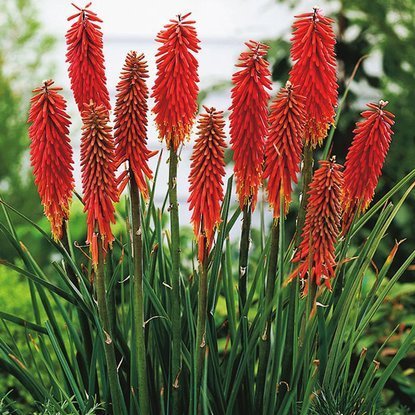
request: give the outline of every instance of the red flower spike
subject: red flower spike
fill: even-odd
[[[190,13],[183,16],[178,15],[176,19],[172,19],[157,36],[156,41],[161,43],[156,56],[157,74],[152,96],[155,100],[154,112],[156,124],[159,131],[160,139],[165,139],[168,149],[172,145],[175,151],[189,136],[197,111],[198,81],[198,63],[194,55],[200,49],[196,31],[194,25],[196,21],[188,20]]]
[[[69,17],[68,21],[76,19],[66,34],[67,50],[66,58],[69,65],[69,75],[71,82],[71,87],[80,112],[84,111],[84,104],[88,104],[91,100],[98,105],[102,105],[109,110],[111,109],[109,95],[106,83],[105,68],[103,50],[103,37],[99,23],[102,23],[95,13],[88,9],[92,3],[89,3],[82,9],[73,4],[73,5],[79,12]]]
[[[34,95],[31,100],[31,105],[28,122],[32,123],[29,129],[31,162],[35,178],[35,182],[44,208],[44,212],[50,223],[52,235],[56,241],[62,238],[64,221],[68,219],[70,203],[74,186],[73,171],[73,156],[69,136],[70,119],[66,112],[66,102],[59,92],[62,88],[52,86],[55,82],[47,79],[42,86],[33,90]]]
[[[261,183],[263,164],[265,139],[267,132],[267,123],[269,94],[265,89],[271,89],[270,71],[268,62],[264,59],[269,47],[263,44],[253,41],[246,42],[249,51],[241,52],[240,61],[236,66],[242,69],[234,74],[232,80],[234,86],[231,92],[232,101],[230,119],[231,146],[234,152],[234,169],[239,200],[241,208],[250,201],[254,210],[257,198],[258,189]]]
[[[313,12],[298,15],[293,25],[294,32],[292,37],[291,58],[295,62],[289,76],[294,85],[298,86],[300,94],[306,97],[306,111],[305,142],[313,147],[321,145],[329,127],[334,121],[337,98],[336,60],[334,48],[336,43],[335,36],[332,26],[333,20],[324,16],[321,10],[315,8]]]
[[[314,174],[310,187],[305,223],[299,248],[292,262],[299,264],[290,276],[289,281],[298,276],[303,279],[307,279],[305,287],[304,294],[308,293],[308,283],[311,279],[319,286],[324,283],[328,289],[332,289],[330,281],[335,275],[335,244],[340,232],[341,208],[341,202],[343,179],[342,166],[336,163],[334,158],[329,161],[320,161],[320,167]]]
[[[116,147],[116,168],[128,161],[129,167],[134,176],[136,184],[145,198],[149,196],[146,182],[146,178],[152,179],[152,171],[148,165],[148,161],[155,153],[147,149],[147,112],[148,88],[145,81],[148,77],[147,63],[143,54],[139,55],[133,51],[128,53],[121,73],[120,80],[116,88],[117,92],[115,108],[114,112],[115,118],[114,135]],[[129,176],[124,172],[119,179],[119,192],[122,192],[129,180]]]
[[[111,229],[110,224],[115,222],[115,209],[113,203],[118,201],[118,194],[115,177],[116,165],[115,161],[114,142],[111,132],[111,128],[108,124],[108,110],[102,105],[98,106],[91,101],[89,105],[85,105],[85,110],[81,113],[83,122],[81,144],[81,161],[83,192],[83,198],[85,205],[84,210],[87,214],[87,241],[91,246],[92,261],[95,266],[98,262],[98,249],[97,238],[101,236],[104,253],[114,239]]]
[[[343,205],[344,211],[343,230],[347,230],[350,225],[354,215],[364,212],[368,207],[373,197],[389,147],[393,134],[392,127],[394,124],[394,115],[383,108],[389,103],[381,100],[378,104],[370,103],[367,106],[369,109],[361,113],[363,120],[356,123],[356,127],[354,131],[354,137],[346,158],[344,177],[344,190]]]
[[[224,151],[226,147],[224,128],[225,124],[222,111],[218,111],[214,108],[210,108],[204,107],[206,113],[200,115],[198,126],[198,137],[195,143],[191,160],[191,169],[189,178],[190,186],[190,195],[188,201],[190,205],[190,210],[193,210],[191,219],[193,226],[195,235],[198,240],[198,257],[200,262],[204,261],[206,252],[205,244],[209,247],[212,243],[216,226],[220,223],[221,219],[220,213],[221,203],[224,197],[223,188],[223,178],[225,174]]]
[[[291,201],[292,182],[297,183],[297,176],[300,170],[300,164],[303,145],[303,137],[305,117],[304,106],[305,108],[305,98],[297,93],[297,89],[288,81],[285,88],[282,88],[272,103],[270,109],[268,135],[265,148],[265,169],[263,175],[264,179],[268,179],[268,199],[270,204],[273,208],[273,217],[277,219],[280,215],[280,206],[281,194],[284,198],[284,211],[286,215]]]

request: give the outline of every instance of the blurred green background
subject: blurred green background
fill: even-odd
[[[334,138],[333,152],[342,163],[351,140],[354,125],[367,101],[383,99],[390,102],[388,109],[396,115],[395,134],[377,190],[377,195],[382,195],[415,166],[415,123],[414,119],[415,89],[415,0],[344,0],[326,2],[322,1],[319,5],[335,11],[329,14],[336,20],[336,30],[338,38],[337,51],[339,70],[340,97],[357,62],[364,56],[368,56],[357,71]],[[48,229],[33,181],[28,157],[27,114],[34,79],[47,78],[54,72],[53,62],[54,38],[46,34],[40,23],[34,0],[0,0],[0,193],[2,198],[44,228]],[[365,344],[378,347],[397,324],[413,325],[415,318],[415,266],[405,273],[400,283],[388,298],[374,322]],[[399,214],[383,244],[384,251],[378,253],[380,261],[393,247],[395,240],[407,239],[398,252],[393,266],[397,268],[415,247],[415,222],[414,217],[415,196],[414,192]],[[25,281],[0,266],[0,308],[30,320],[31,311],[27,305],[29,298]],[[413,350],[388,386],[391,407],[407,407],[409,413],[415,411],[415,384],[414,380],[415,354]],[[290,32],[277,39],[263,39],[271,45],[269,56],[274,80],[284,82],[288,77]],[[19,235],[30,248],[33,255],[49,264],[49,248],[46,242],[19,218],[15,217]],[[74,202],[71,226],[74,240],[85,241],[85,226],[81,205]],[[15,260],[13,249],[0,233],[0,259]],[[2,377],[0,368],[0,397],[6,390],[18,388],[11,377]],[[393,351],[393,341],[399,342],[399,329],[382,357],[386,362]],[[260,231],[253,231],[253,247],[259,246]],[[294,218],[296,213],[294,204],[289,220]],[[24,341],[24,333],[18,333],[20,341]],[[16,393],[15,398],[24,399]],[[281,4],[291,2],[279,0]]]

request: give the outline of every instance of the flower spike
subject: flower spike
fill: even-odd
[[[156,41],[161,43],[156,56],[157,74],[152,95],[155,100],[153,111],[160,138],[165,140],[169,149],[172,145],[175,151],[189,136],[197,111],[197,98],[199,90],[198,64],[195,55],[200,49],[194,20],[188,20],[190,13],[183,16],[178,15],[177,19],[173,19],[158,33]]]
[[[336,74],[336,60],[334,48],[336,43],[335,36],[332,26],[333,20],[323,15],[321,9],[315,8],[313,12],[298,15],[293,25],[294,32],[292,37],[291,58],[295,62],[289,76],[294,85],[298,86],[300,94],[306,97],[306,112],[305,143],[314,147],[321,145],[327,134],[327,130],[334,120],[338,94],[338,88]]]
[[[118,194],[115,176],[116,165],[115,161],[114,142],[111,132],[111,128],[108,124],[108,110],[102,105],[97,105],[91,101],[82,113],[83,122],[81,144],[81,160],[83,195],[85,205],[84,210],[87,214],[87,241],[91,247],[92,261],[95,266],[98,262],[98,237],[102,238],[102,245],[105,252],[114,239],[111,229],[110,224],[115,222],[115,209],[113,203],[118,201]]]
[[[343,179],[342,166],[336,163],[334,157],[329,161],[320,161],[320,168],[316,170],[310,186],[305,223],[299,248],[292,262],[299,264],[289,277],[289,281],[298,276],[306,281],[304,292],[305,296],[308,292],[309,280],[314,281],[318,287],[324,283],[331,290],[330,280],[335,276],[335,244],[340,232],[341,208],[341,202]]]
[[[271,89],[270,71],[268,62],[264,59],[269,47],[259,42],[250,41],[246,43],[248,51],[242,52],[239,58],[240,62],[235,66],[243,68],[234,74],[232,80],[234,86],[231,92],[232,101],[230,119],[231,146],[234,152],[234,170],[236,179],[237,191],[241,208],[250,201],[254,211],[258,190],[261,183],[263,164],[265,139],[267,132],[267,123],[269,94],[266,89]]]
[[[70,203],[74,186],[73,171],[73,155],[69,137],[69,127],[71,123],[66,111],[66,101],[59,92],[63,89],[53,86],[54,81],[46,80],[42,86],[33,90],[34,95],[31,100],[31,105],[28,122],[32,123],[29,129],[31,164],[34,170],[35,182],[44,208],[44,212],[50,223],[53,237],[57,241],[62,238],[64,221],[68,219]]]
[[[190,205],[190,210],[193,210],[191,219],[193,224],[194,232],[198,242],[198,257],[201,264],[204,260],[206,251],[205,244],[210,247],[212,243],[215,229],[221,220],[220,211],[222,202],[224,197],[223,188],[223,178],[225,174],[224,151],[226,147],[224,128],[225,124],[222,111],[218,111],[214,108],[210,108],[204,107],[206,113],[201,114],[198,123],[198,137],[195,143],[191,160],[191,169],[189,178],[190,186],[190,195],[188,201]]]
[[[152,171],[148,165],[148,161],[155,153],[147,149],[147,132],[148,88],[145,81],[148,77],[147,63],[143,54],[137,55],[136,51],[131,51],[127,55],[123,69],[121,73],[120,80],[116,88],[117,92],[115,108],[114,113],[115,117],[114,134],[116,149],[116,168],[128,161],[130,171],[134,175],[135,181],[139,189],[145,198],[149,196],[146,182],[146,178],[152,179]],[[128,172],[123,172],[119,179],[119,192],[122,192],[129,180]]]
[[[280,205],[281,195],[284,199],[284,211],[287,215],[289,205],[291,201],[292,186],[292,182],[297,183],[297,176],[300,170],[300,164],[303,145],[303,138],[305,114],[304,110],[305,104],[305,98],[298,94],[298,89],[292,85],[290,81],[287,81],[286,87],[281,89],[271,105],[270,109],[269,120],[268,137],[266,142],[265,159],[264,179],[268,179],[268,199],[270,204],[273,208],[273,217],[277,219],[280,215]]]
[[[68,21],[76,19],[66,34],[67,50],[66,58],[69,65],[69,75],[71,82],[71,87],[80,112],[84,111],[84,104],[89,104],[90,99],[98,105],[102,105],[108,110],[110,110],[110,100],[106,82],[105,67],[103,51],[103,35],[99,25],[102,21],[96,14],[89,9],[91,3],[88,3],[83,9],[73,4],[78,12],[68,18]]]
[[[343,231],[346,231],[350,225],[354,215],[362,213],[367,209],[373,197],[390,144],[393,134],[392,127],[394,124],[394,115],[388,111],[384,109],[389,102],[380,100],[378,104],[374,103],[367,104],[368,110],[361,112],[363,120],[356,123],[353,141],[346,157],[344,177],[344,189],[343,206],[344,210]]]

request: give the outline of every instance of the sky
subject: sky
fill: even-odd
[[[275,37],[289,28],[291,22],[286,18],[291,13],[286,6],[279,4],[272,0],[175,0],[159,0],[147,1],[135,0],[94,0],[91,8],[103,19],[103,29],[109,82],[117,76],[121,63],[117,61],[118,55],[124,56],[130,46],[138,48],[147,53],[150,66],[154,63],[153,57],[157,45],[154,41],[156,34],[170,19],[178,14],[190,12],[197,23],[197,30],[203,48],[199,54],[201,82],[206,85],[223,77],[228,77],[232,74],[233,66],[243,46],[243,42],[250,39],[260,40],[269,37]],[[62,39],[69,25],[66,18],[74,13],[74,7],[66,0],[43,0],[39,4],[42,19],[47,30]]]
[[[154,37],[156,32],[173,16],[179,13],[191,12],[198,23],[199,36],[220,39],[224,39],[229,37],[240,38],[245,34],[262,36],[274,34],[277,29],[275,23],[282,23],[285,19],[282,12],[289,10],[286,6],[279,4],[272,0],[162,0],[144,1],[138,0],[94,0],[93,9],[104,19],[107,36]],[[61,32],[65,32],[66,19],[72,12],[71,1],[63,0],[43,0],[37,4],[42,13],[43,19],[50,29]],[[73,1],[79,6],[83,6],[87,1],[82,2]]]

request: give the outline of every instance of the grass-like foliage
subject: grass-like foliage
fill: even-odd
[[[264,309],[264,284],[270,253],[270,237],[265,238],[263,249],[252,271],[247,300],[241,314],[238,310],[237,270],[229,233],[239,222],[240,210],[231,211],[232,181],[228,181],[218,238],[208,261],[208,312],[206,334],[206,356],[201,385],[201,412],[206,413],[255,413],[254,399],[262,400],[263,413],[299,414],[330,413],[332,407],[342,413],[375,413],[384,386],[401,359],[405,356],[415,336],[415,331],[411,329],[387,367],[379,367],[376,356],[356,349],[356,345],[389,292],[415,258],[415,251],[393,276],[389,271],[396,249],[387,257],[370,289],[370,295],[362,296],[362,286],[374,255],[389,226],[413,187],[415,171],[403,179],[356,222],[346,238],[340,241],[337,248],[339,265],[332,292],[326,291],[319,295],[315,308],[310,307],[310,297],[294,296],[294,326],[288,327],[291,290],[300,288],[293,284],[283,285],[284,277],[290,273],[293,243],[279,243],[275,294],[269,310]],[[54,262],[46,275],[15,232],[12,219],[20,213],[1,201],[7,220],[0,227],[21,258],[20,264],[3,263],[27,279],[32,300],[33,320],[27,321],[3,311],[0,315],[5,325],[16,324],[24,328],[27,339],[26,350],[22,350],[11,336],[0,338],[0,363],[30,394],[39,410],[45,405],[59,407],[60,413],[86,414],[100,401],[110,408],[109,382],[104,352],[107,337],[100,320],[94,293],[94,272],[83,262],[75,263],[74,255],[35,224],[31,224],[52,246],[61,259]],[[174,382],[169,371],[171,354],[171,251],[170,236],[162,221],[168,205],[156,207],[153,200],[156,178],[148,204],[142,204],[144,260],[145,336],[147,350],[147,379],[152,413],[168,413]],[[134,305],[131,275],[133,267],[130,241],[116,240],[116,248],[110,252],[106,267],[107,297],[125,414],[137,412],[140,404],[137,391],[137,357],[135,351]],[[184,271],[181,275],[182,348],[183,364],[180,376],[181,404],[184,412],[196,413],[195,345],[198,271],[194,269],[190,279]],[[270,334],[270,351],[267,357],[266,381],[261,391],[255,388],[259,346],[264,340],[267,311],[272,311]],[[362,246],[353,246],[353,239],[369,219],[376,217],[376,223]],[[280,241],[290,241],[290,236],[285,234],[284,220],[279,223]],[[226,302],[226,318],[216,312],[219,302]],[[188,263],[182,266],[187,272],[192,265]],[[338,281],[343,281],[344,287],[340,290]]]

